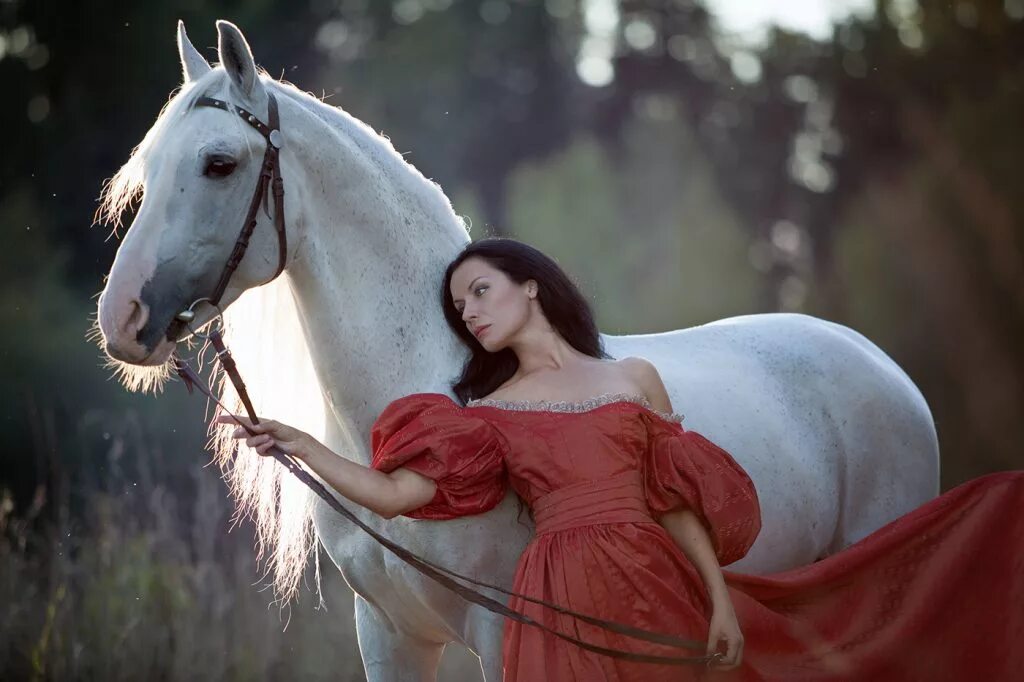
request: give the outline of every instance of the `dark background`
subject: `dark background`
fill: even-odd
[[[324,567],[326,611],[309,590],[282,612],[271,601],[246,522],[231,525],[232,506],[205,453],[205,404],[174,386],[162,396],[131,395],[117,384],[91,334],[97,297],[118,245],[112,226],[90,225],[100,189],[146,132],[181,78],[173,36],[180,17],[205,57],[216,60],[214,19],[229,18],[243,29],[261,66],[367,121],[451,196],[458,212],[473,219],[473,234],[511,234],[554,254],[584,283],[605,333],[661,332],[747,312],[799,311],[847,324],[870,337],[906,369],[930,402],[940,436],[944,490],[977,475],[1024,465],[1024,183],[1020,169],[1024,113],[1024,0],[878,2],[874,10],[840,18],[831,33],[815,36],[769,28],[758,41],[724,30],[700,3],[681,0],[317,0],[306,2],[66,2],[0,0],[0,227],[0,300],[3,443],[0,473],[0,679],[361,678],[347,588],[329,564]],[[474,679],[475,662],[458,652],[446,655],[443,679]]]

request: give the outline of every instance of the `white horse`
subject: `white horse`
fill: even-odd
[[[369,428],[388,402],[413,392],[447,392],[469,354],[443,320],[438,297],[445,266],[470,239],[443,192],[404,160],[387,140],[350,115],[257,70],[247,41],[233,24],[218,21],[220,65],[213,69],[192,46],[179,23],[178,41],[185,81],[128,161],[108,184],[98,217],[112,221],[144,190],[139,210],[117,253],[99,302],[98,318],[107,353],[131,390],[157,389],[169,375],[167,361],[175,345],[166,334],[175,313],[211,291],[232,247],[252,193],[266,140],[232,113],[193,105],[201,94],[223,99],[266,118],[269,91],[280,104],[288,250],[284,275],[263,287],[279,263],[272,221],[262,214],[249,248],[222,300],[228,341],[261,415],[297,425],[353,461],[369,463]],[[749,473],[759,491],[764,526],[749,555],[728,568],[757,575],[803,565],[844,547],[938,494],[938,447],[930,408],[908,376],[874,344],[846,327],[797,313],[738,316],[694,328],[658,334],[602,337],[610,356],[643,356],[655,363],[684,422],[728,449]],[[368,680],[433,680],[445,643],[461,642],[479,656],[486,680],[500,680],[502,618],[466,602],[410,568],[300,487],[271,459],[243,453],[232,464],[230,428],[217,433],[216,452],[241,510],[253,514],[261,550],[269,550],[280,595],[292,596],[317,538],[356,594],[355,613],[360,651]],[[441,522],[381,518],[350,503],[360,518],[417,554],[481,580],[510,587],[516,561],[532,533],[527,516],[519,525],[513,492],[486,514]],[[226,178],[207,172],[214,161],[221,172],[235,164]],[[196,329],[213,314],[201,306]]]

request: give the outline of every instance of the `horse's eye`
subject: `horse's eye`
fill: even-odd
[[[208,161],[203,174],[208,177],[225,177],[230,175],[235,169],[237,164],[233,161],[215,158]]]

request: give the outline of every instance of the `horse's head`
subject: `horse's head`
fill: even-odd
[[[237,114],[195,103],[202,96],[214,97],[247,110],[266,123],[268,114],[268,87],[262,82],[246,39],[233,23],[218,21],[220,66],[212,68],[192,45],[179,21],[178,44],[185,82],[127,162],[105,187],[98,218],[117,222],[120,214],[140,192],[143,197],[136,215],[119,248],[99,301],[98,324],[106,353],[115,360],[134,365],[161,366],[168,360],[177,342],[190,334],[175,317],[195,300],[212,296],[238,237],[257,184],[267,140]],[[222,310],[247,289],[270,280],[278,269],[279,247],[273,221],[261,207],[251,240],[220,301]],[[199,329],[217,310],[204,302],[196,307],[192,329]],[[273,196],[267,196],[269,211],[273,215]],[[287,164],[281,171],[287,181]]]

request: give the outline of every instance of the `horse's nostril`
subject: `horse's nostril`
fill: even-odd
[[[125,330],[128,335],[136,335],[144,326],[148,318],[148,307],[137,299],[133,299],[130,303],[131,311],[126,321]]]

